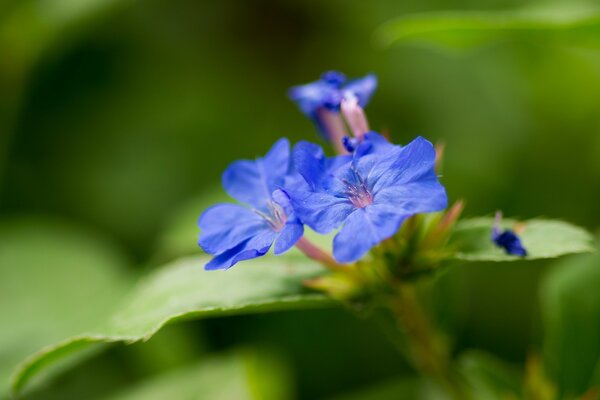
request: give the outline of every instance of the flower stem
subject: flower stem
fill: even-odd
[[[429,319],[418,300],[414,285],[404,283],[399,286],[394,297],[390,300],[389,305],[398,326],[405,333],[408,344],[410,360],[416,370],[434,380],[454,398],[459,399],[464,399],[468,398],[458,377],[452,374],[449,367],[450,361],[450,352],[442,337],[435,332]]]
[[[310,240],[303,236],[296,242],[295,246],[303,253],[308,257],[314,260],[319,262],[334,271],[347,270],[344,266],[336,262],[334,258],[331,255],[312,243]]]
[[[363,108],[358,104],[358,100],[354,95],[341,101],[341,112],[347,124],[350,128],[354,136],[360,140],[361,140],[369,130],[368,122]]]
[[[343,139],[347,134],[342,118],[339,114],[328,110],[324,108],[317,110],[320,119],[329,137],[328,138],[335,150],[338,154],[345,155],[348,153],[343,144]]]

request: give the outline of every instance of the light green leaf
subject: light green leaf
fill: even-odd
[[[548,373],[558,385],[561,396],[581,394],[591,387],[600,359],[600,289],[600,257],[596,254],[575,257],[557,263],[541,285],[541,306],[544,335],[544,354]]]
[[[2,322],[0,333],[0,399],[8,394],[10,373],[21,360],[49,344],[77,334],[94,325],[100,320],[108,318],[133,281],[127,271],[125,258],[107,241],[88,232],[59,222],[28,218],[0,223],[0,315]]]
[[[206,272],[202,268],[208,259],[201,257],[189,257],[175,262],[155,271],[140,281],[131,291],[116,313],[101,323],[34,354],[19,366],[13,380],[13,389],[18,391],[41,369],[75,350],[79,350],[95,343],[120,342],[132,342],[148,339],[168,322],[179,320],[231,314],[252,313],[286,309],[314,307],[333,304],[321,294],[311,293],[303,287],[303,281],[324,272],[320,266],[300,258],[265,258],[246,262],[227,271]]]
[[[265,352],[261,349],[260,353],[252,350],[244,350],[220,356],[213,356],[198,364],[165,373],[115,395],[108,396],[105,400],[162,400],[166,399],[209,400],[217,399],[262,400],[275,400],[293,398],[291,391],[292,386],[289,372],[281,359],[269,351]]]
[[[519,235],[528,253],[526,260],[552,258],[568,254],[589,252],[594,250],[592,236],[585,230],[565,222],[555,220],[535,219],[520,223],[525,230]],[[504,250],[494,245],[491,239],[491,231],[494,222],[492,218],[476,218],[461,221],[456,227],[450,238],[450,246],[456,250],[455,259],[465,261],[510,261],[521,260],[521,257],[506,254]],[[504,220],[502,225],[506,228],[514,228],[516,221]]]
[[[569,4],[550,8],[484,12],[476,11],[438,12],[404,16],[386,23],[377,33],[377,41],[386,46],[397,43],[409,43],[450,48],[472,47],[484,43],[514,37],[528,36],[540,40],[564,40],[570,43],[600,45],[600,10],[596,7]]]

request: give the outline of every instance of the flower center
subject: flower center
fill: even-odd
[[[373,203],[373,197],[366,188],[362,187],[353,187],[348,190],[348,196],[353,205],[359,208],[363,208]]]
[[[352,183],[346,180],[341,181],[346,185],[346,194],[348,198],[355,207],[359,208],[363,208],[373,203],[373,196],[369,190],[366,180],[363,180],[359,173],[353,169],[353,171],[357,181],[356,183]]]
[[[286,224],[287,220],[287,216],[285,212],[281,206],[276,202],[272,200],[268,202],[269,213],[265,213],[258,210],[253,210],[259,215],[260,215],[275,232],[280,232]]]

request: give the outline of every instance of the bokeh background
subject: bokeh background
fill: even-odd
[[[380,86],[367,110],[372,128],[387,131],[400,144],[420,135],[446,144],[443,179],[452,200],[466,199],[466,216],[489,215],[498,209],[519,219],[543,216],[567,220],[594,231],[600,226],[600,50],[530,37],[509,37],[466,49],[442,49],[413,43],[382,47],[373,37],[382,24],[404,14],[441,10],[510,10],[524,1],[440,0],[416,1],[313,1],[67,0],[41,1],[25,0],[0,3],[0,216],[3,225],[58,223],[101,240],[105,248],[134,276],[176,256],[196,252],[196,219],[209,199],[218,198],[220,174],[230,161],[262,155],[277,138],[317,140],[312,126],[286,97],[288,87],[316,79],[323,70],[339,69],[351,77],[376,72]],[[117,346],[91,358],[30,398],[102,398],[154,375],[239,346],[257,354],[275,354],[291,395],[298,398],[327,398],[346,394],[411,372],[378,329],[342,310],[313,310],[187,322],[167,329],[149,342],[129,347]],[[518,366],[539,340],[538,286],[549,266],[545,261],[526,264],[473,265],[456,272],[466,316],[457,329],[457,350],[477,347]],[[4,330],[26,318],[41,321],[36,315],[25,315],[10,297],[1,295]],[[43,251],[44,234],[29,248],[32,253]],[[51,279],[52,265],[46,266],[43,279]]]

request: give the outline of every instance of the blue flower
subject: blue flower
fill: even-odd
[[[373,153],[382,154],[395,149],[399,149],[401,146],[390,143],[385,137],[378,133],[374,131],[369,131],[363,136],[362,140],[357,143],[355,147],[354,152],[356,156],[362,156]]]
[[[316,152],[313,145],[301,143],[294,148],[293,160],[297,170],[306,180],[306,187],[288,190],[293,208],[300,219],[318,233],[326,234],[341,227],[334,239],[333,254],[337,261],[345,263],[358,260],[371,248],[396,233],[405,219],[415,214],[443,210],[447,205],[447,196],[434,171],[435,151],[431,143],[419,137],[405,147],[394,146],[382,143],[385,151],[366,152],[358,155],[356,150],[350,161],[347,157],[326,159],[321,152]],[[377,134],[376,139],[383,138]]]
[[[303,234],[303,225],[294,214],[287,194],[280,189],[290,175],[290,146],[287,139],[279,139],[265,157],[254,160],[243,160],[232,163],[224,173],[222,179],[223,186],[230,196],[249,207],[233,204],[218,204],[206,210],[199,219],[198,224],[201,229],[199,244],[203,250],[215,257],[204,267],[208,270],[226,269],[241,261],[262,256],[268,252],[274,242],[274,254],[281,254],[293,246]]]
[[[360,106],[364,108],[368,103],[377,86],[377,79],[375,75],[369,74],[364,77],[348,81],[342,73],[335,71],[330,71],[323,74],[320,80],[308,84],[292,87],[289,92],[289,97],[296,102],[302,112],[314,122],[322,135],[326,138],[330,138],[327,129],[327,112],[323,113],[323,111],[327,111],[335,113],[339,113],[341,103],[345,96],[352,96],[356,97]]]
[[[496,215],[496,221],[492,230],[492,241],[499,247],[503,248],[507,254],[512,255],[523,257],[527,256],[527,252],[520,239],[518,235],[512,230],[508,229],[501,231],[500,227],[500,223],[502,215],[499,211]]]
[[[345,148],[349,153],[353,153],[358,156],[362,156],[373,153],[384,153],[390,150],[396,149],[402,146],[392,144],[382,135],[374,131],[369,131],[360,138],[347,136],[343,137],[342,142]]]

